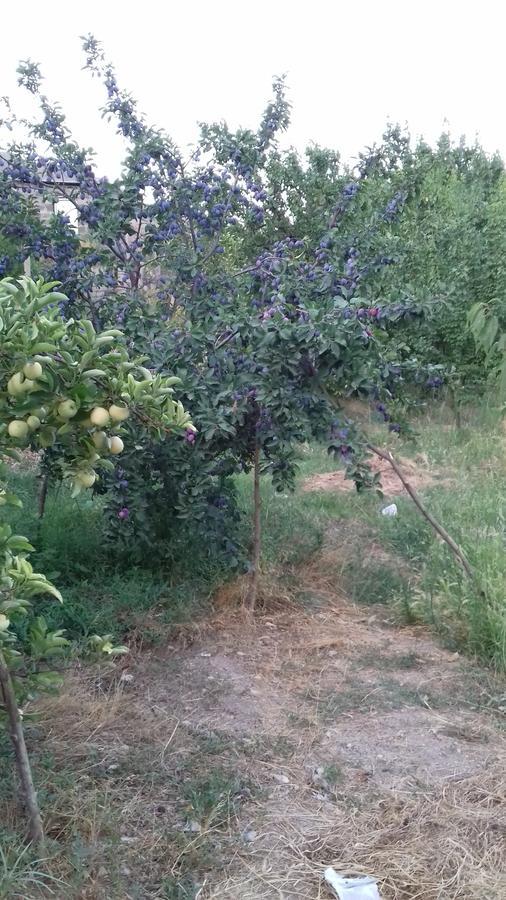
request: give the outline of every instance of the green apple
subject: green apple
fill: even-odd
[[[129,415],[129,411],[128,407],[112,404],[109,408],[109,414],[113,422],[118,422],[125,421]]]
[[[41,422],[39,417],[35,415],[31,415],[27,417],[26,423],[31,431],[34,431],[41,427]]]
[[[76,404],[73,400],[69,399],[59,403],[58,408],[58,415],[63,419],[67,420],[74,417],[79,409]]]
[[[20,372],[16,372],[9,380],[7,386],[8,393],[12,396],[16,396],[22,393],[24,390],[23,384],[24,378],[23,374]]]
[[[14,420],[9,423],[8,430],[9,435],[14,438],[20,440],[25,440],[27,437],[29,432],[29,428],[26,422],[19,420]]]
[[[91,470],[81,470],[76,474],[75,479],[81,486],[87,488],[91,487],[94,483],[96,479],[96,474],[94,470],[90,469]]]
[[[112,455],[120,454],[124,448],[124,444],[122,440],[119,436],[114,436],[110,439],[109,448]]]
[[[101,427],[107,426],[109,424],[110,420],[109,412],[105,408],[101,407],[94,407],[90,414],[90,419],[93,425]]]
[[[26,363],[23,369],[23,372],[27,379],[37,379],[41,377],[43,371],[42,366],[39,361],[35,361]]]

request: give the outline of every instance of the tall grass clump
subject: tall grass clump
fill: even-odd
[[[477,412],[472,423],[464,431],[431,422],[422,434],[423,448],[432,464],[445,467],[445,479],[441,486],[428,488],[423,494],[426,504],[464,550],[475,572],[475,580],[468,578],[442,541],[438,539],[408,498],[400,497],[397,502],[398,516],[390,519],[379,516],[377,524],[382,540],[411,564],[414,578],[409,606],[411,615],[431,622],[454,648],[461,648],[501,669],[506,671],[506,444],[499,417],[492,418],[488,409],[486,422]]]

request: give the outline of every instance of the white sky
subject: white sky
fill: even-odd
[[[226,119],[230,125],[255,126],[270,94],[271,76],[286,73],[293,107],[291,130],[284,142],[302,149],[310,140],[339,149],[346,159],[379,137],[387,120],[409,125],[412,133],[433,141],[447,124],[455,138],[464,132],[471,141],[477,135],[488,151],[499,149],[506,158],[506,67],[505,44],[506,4],[501,0],[338,0],[178,0],[20,0],[9,3],[4,0],[2,11],[2,51],[0,55],[0,95],[9,94],[16,108],[28,109],[16,86],[15,71],[18,60],[28,57],[41,63],[46,77],[45,92],[63,105],[78,141],[96,148],[102,169],[113,175],[121,158],[121,142],[100,119],[97,111],[105,96],[82,68],[79,35],[90,31],[105,44],[106,53],[117,68],[119,83],[136,95],[150,122],[167,129],[181,146],[196,139],[196,121]]]

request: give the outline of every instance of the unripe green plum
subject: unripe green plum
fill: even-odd
[[[110,419],[109,413],[106,408],[101,407],[94,407],[90,414],[90,419],[93,425],[100,427],[108,426]]]
[[[25,379],[22,383],[22,392],[28,393],[29,392],[37,387],[36,382],[33,380],[25,378]]]
[[[19,420],[14,420],[9,423],[8,430],[9,435],[14,438],[20,440],[25,440],[27,437],[29,432],[29,428],[26,422]]]
[[[63,419],[67,420],[74,417],[79,409],[76,404],[73,400],[69,399],[61,402],[58,406],[58,415]]]
[[[81,486],[87,488],[91,487],[94,483],[96,479],[96,474],[94,470],[90,469],[91,470],[81,470],[76,474],[75,479]]]
[[[34,431],[40,428],[41,424],[40,418],[35,415],[31,415],[27,418],[26,422],[30,431]]]
[[[109,446],[110,452],[115,455],[120,454],[124,448],[124,444],[122,440],[119,436],[114,436],[110,439]]]
[[[23,369],[23,372],[27,379],[37,379],[41,377],[43,371],[42,366],[39,361],[35,361],[26,363]]]
[[[129,415],[129,411],[128,407],[112,404],[109,408],[109,414],[113,422],[118,422],[125,421]]]

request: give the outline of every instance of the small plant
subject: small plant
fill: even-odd
[[[17,843],[9,840],[9,849],[5,851],[0,843],[0,900],[10,900],[29,896],[33,892],[46,892],[50,895],[56,896],[62,893],[66,886],[63,881],[48,874],[44,869],[45,859],[37,859],[33,857],[30,846]]]
[[[161,888],[162,892],[161,897],[165,900],[196,900],[199,893],[199,888],[195,885],[192,876],[170,876],[164,879]]]
[[[184,794],[188,804],[188,816],[197,821],[204,831],[212,827],[222,827],[228,823],[234,814],[238,804],[251,794],[251,789],[235,776],[221,770],[214,770],[207,777],[188,783],[185,788]]]

